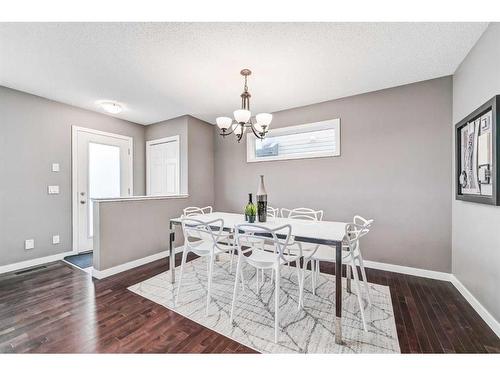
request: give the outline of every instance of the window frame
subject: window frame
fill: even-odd
[[[266,134],[266,137],[272,137],[295,134],[298,134],[323,130],[328,130],[333,129],[335,132],[335,138],[336,144],[335,150],[329,151],[325,151],[314,153],[299,153],[292,155],[283,155],[264,157],[257,157],[255,151],[255,144],[258,139],[253,133],[247,133],[247,163],[286,160],[307,159],[314,158],[335,157],[341,155],[341,143],[340,118],[332,119],[323,121],[272,129]]]

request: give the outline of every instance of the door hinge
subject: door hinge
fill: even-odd
[[[128,149],[128,155],[130,155],[130,149]]]
[[[128,189],[128,194],[130,197],[131,192],[131,190],[129,187]]]

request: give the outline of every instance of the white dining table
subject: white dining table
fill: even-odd
[[[289,223],[291,227],[291,234],[297,241],[332,246],[335,250],[336,259],[335,266],[335,313],[336,317],[335,322],[335,342],[342,345],[342,244],[345,234],[345,228],[347,223],[343,222],[327,221],[315,221],[286,218],[276,218],[268,217],[266,223],[256,222],[256,224],[272,229]],[[233,232],[236,225],[249,223],[245,221],[244,215],[240,214],[224,212],[214,212],[209,214],[197,215],[189,218],[205,221],[209,221],[217,219],[223,219],[223,231]],[[175,226],[181,225],[181,217],[170,219],[169,253],[171,284],[175,283],[175,251],[174,247],[175,233]]]

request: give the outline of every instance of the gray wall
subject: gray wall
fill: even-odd
[[[488,311],[494,316],[496,320],[500,322],[500,295],[498,289],[500,282],[500,207],[490,206],[455,200],[453,191],[452,219],[453,226],[452,255],[453,273]],[[492,23],[487,29],[457,70],[453,79],[453,124],[458,122],[482,104],[494,96],[500,94],[500,72],[499,68],[500,54],[500,23]]]
[[[189,116],[188,120],[189,178],[189,193],[192,205],[199,206],[213,205],[215,200],[214,187],[214,177],[215,171],[214,162],[214,155],[215,151],[213,125],[207,123],[194,117]]]
[[[153,140],[172,136],[179,135],[180,139],[179,143],[180,151],[180,191],[183,195],[188,193],[188,135],[188,116],[185,115],[175,118],[150,125],[145,127],[145,141]]]
[[[269,197],[269,204],[275,207],[308,207],[325,210],[325,220],[349,221],[356,214],[376,219],[376,225],[364,245],[364,256],[369,260],[445,272],[451,272],[451,141],[449,127],[451,122],[452,82],[451,76],[274,113],[273,128],[337,118],[341,119],[341,157],[252,163],[246,163],[246,141],[239,144],[231,137],[216,137],[215,160],[215,203],[218,210],[241,211],[249,192],[256,192],[259,174],[264,174]]]
[[[181,153],[187,150],[187,156],[183,163],[189,163],[189,170],[183,169],[187,174],[189,196],[185,198],[146,199],[137,201],[124,200],[117,202],[99,202],[99,217],[95,222],[99,224],[95,231],[100,233],[97,255],[94,259],[94,268],[102,270],[128,262],[146,257],[168,249],[169,239],[168,234],[169,220],[182,214],[183,207],[192,206],[201,206],[214,205],[214,138],[213,125],[190,116],[184,116],[146,127],[146,140],[155,139],[179,134],[181,139]],[[182,232],[177,227],[176,247],[182,244]]]
[[[200,205],[204,202],[214,203],[214,140],[213,125],[188,115],[187,115],[153,124],[145,127],[145,140],[147,141],[176,135],[180,135],[181,171],[181,194],[187,193],[195,200],[196,205]]]
[[[144,127],[139,125],[104,115],[63,104],[0,86],[0,220],[0,265],[4,265],[55,254],[72,250],[71,223],[71,126],[76,125],[134,137],[134,195],[144,195]],[[47,185],[60,185],[60,195],[47,195]],[[24,239],[35,238],[35,250],[24,250]],[[61,171],[57,173],[51,172],[51,163],[59,163]],[[52,244],[53,234],[59,234],[61,242],[57,245]]]
[[[95,245],[93,264],[94,268],[101,271],[106,269],[149,256],[168,250],[169,240],[169,219],[181,216],[184,207],[190,206],[193,202],[193,198],[166,198],[164,199],[148,199],[132,201],[99,202],[97,211],[98,215],[96,233],[99,233],[99,241]],[[182,246],[183,238],[180,228],[176,228],[176,239],[175,246]]]

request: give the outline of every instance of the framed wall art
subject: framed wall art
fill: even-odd
[[[500,103],[500,95],[497,95],[470,114],[455,126],[456,132],[456,199],[491,205],[500,205],[500,198],[497,179],[500,174],[500,169],[498,163],[500,159],[500,140],[497,127],[499,120],[497,108]]]

